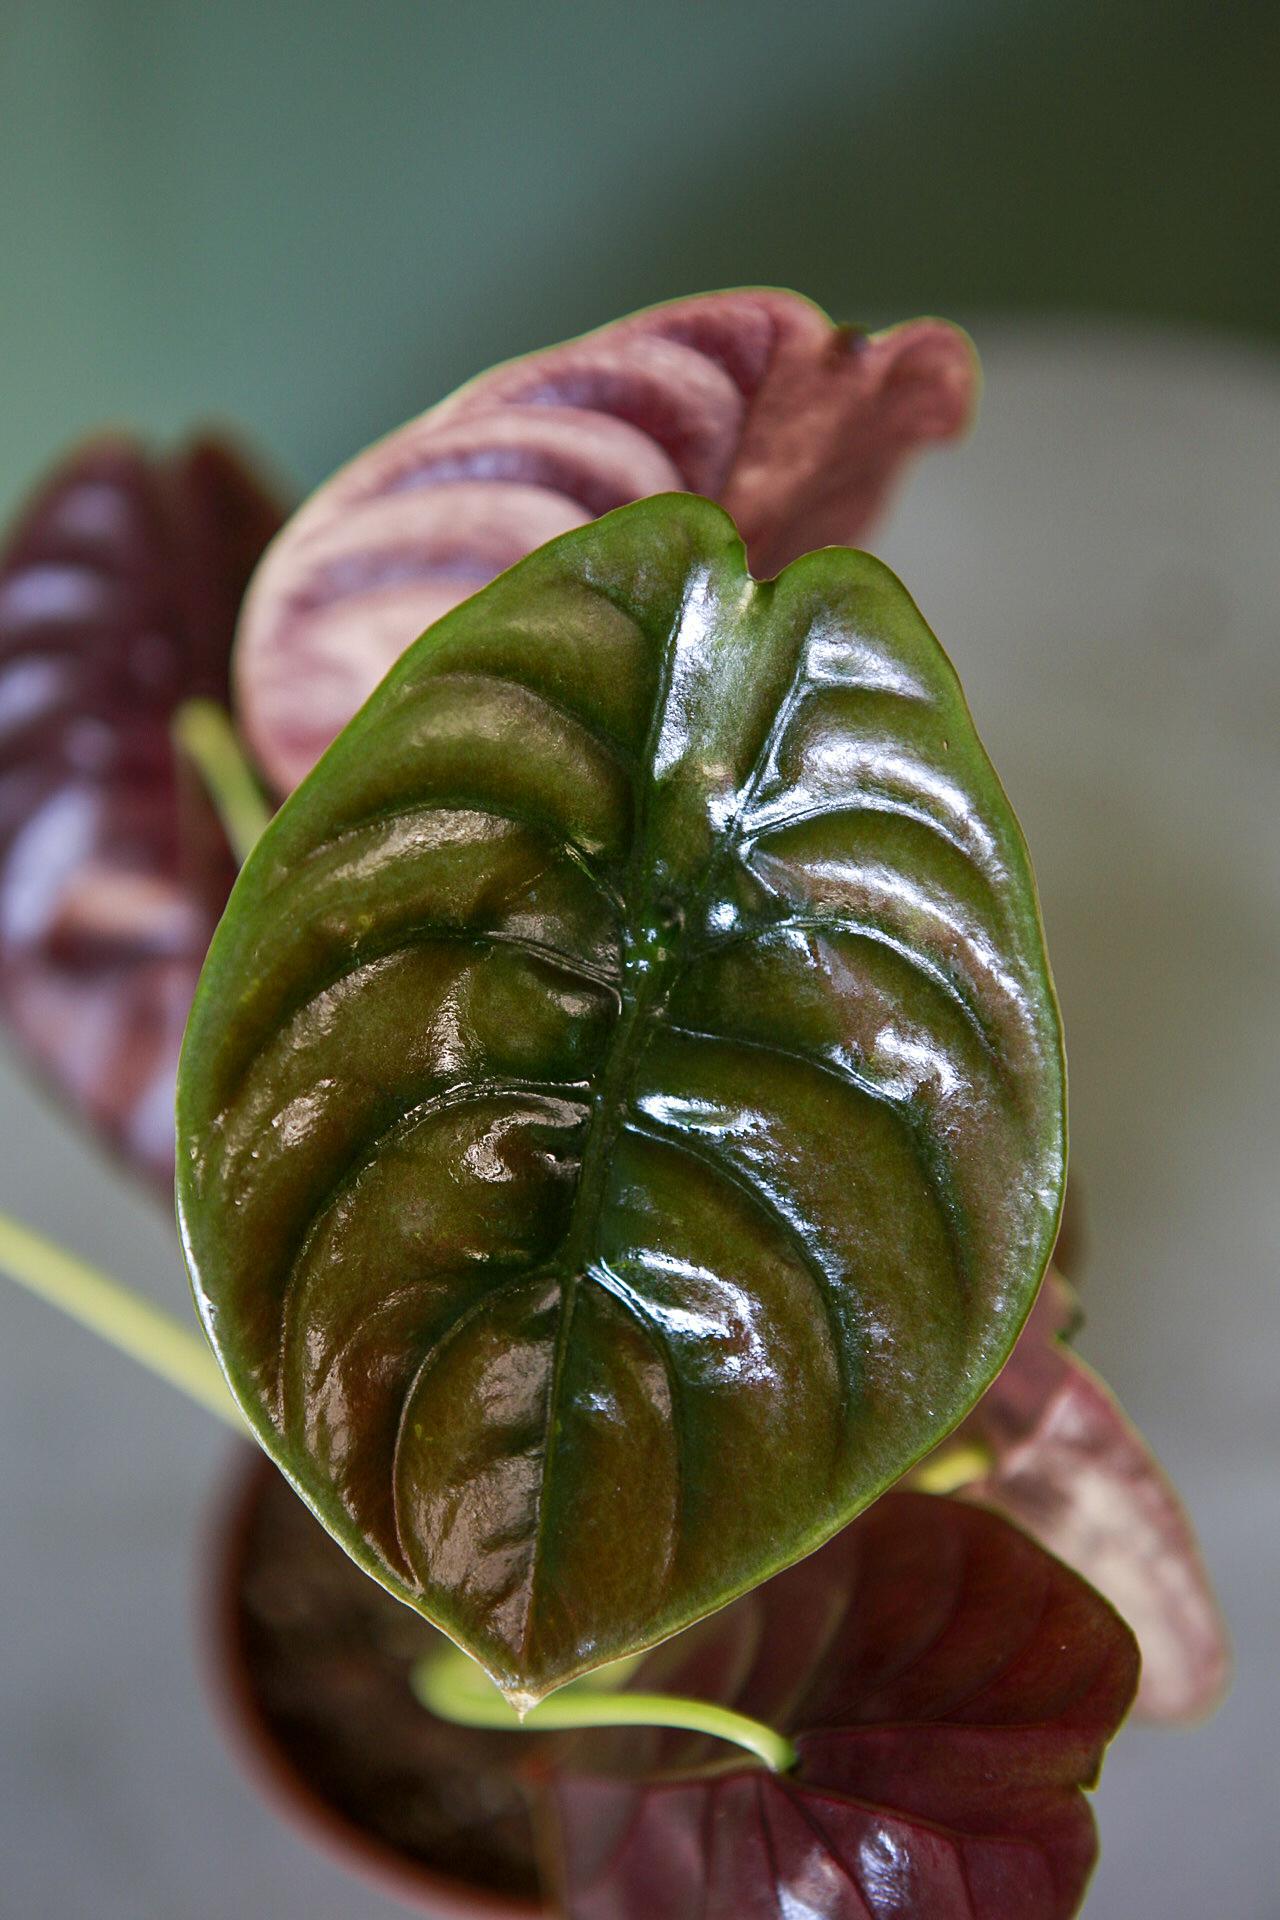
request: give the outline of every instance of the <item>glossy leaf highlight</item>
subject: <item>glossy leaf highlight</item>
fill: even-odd
[[[124,439],[105,439],[78,450],[45,484],[11,533],[0,561],[0,1008],[26,1055],[110,1147],[168,1192],[174,1175],[173,1088],[180,1042],[201,962],[237,869],[216,817],[169,735],[174,709],[192,696],[227,702],[231,637],[244,586],[283,515],[239,458],[217,442],[199,441],[167,459]]]
[[[556,1872],[567,1920],[924,1920],[1066,1920],[1077,1911],[1097,1849],[1092,1815],[1080,1789],[1094,1784],[1105,1748],[1133,1697],[1138,1661],[1131,1632],[1107,1604],[1077,1576],[1000,1518],[949,1499],[892,1492],[818,1553],[648,1657],[630,1685],[715,1699],[789,1733],[800,1754],[795,1771],[780,1775],[734,1758],[720,1743],[671,1733],[586,1735],[558,1760],[547,1791],[557,1816]]]
[[[960,431],[970,416],[977,388],[976,358],[965,335],[943,321],[918,320],[873,336],[832,324],[820,308],[790,292],[746,289],[672,302],[494,369],[357,456],[314,495],[276,543],[249,596],[238,648],[236,673],[241,724],[262,766],[282,793],[294,787],[408,644],[440,615],[546,540],[626,502],[675,489],[696,492],[724,503],[744,534],[753,570],[766,576],[814,546],[858,541],[911,451]]]
[[[1053,1243],[1064,1150],[1060,1037],[1026,851],[944,656],[899,582],[871,557],[827,549],[756,585],[728,516],[690,495],[634,505],[551,544],[439,623],[412,649],[269,828],[236,887],[198,994],[181,1070],[179,1205],[200,1308],[238,1399],[273,1454],[344,1545],[528,1701],[614,1655],[655,1642],[820,1544],[958,1422],[1007,1357]]]

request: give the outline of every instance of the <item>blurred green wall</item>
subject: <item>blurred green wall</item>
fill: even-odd
[[[348,453],[487,363],[668,295],[752,280],[799,285],[844,318],[876,322],[927,309],[970,320],[994,309],[1095,311],[1280,331],[1276,237],[1280,5],[1157,1],[957,0],[613,0],[555,5],[529,0],[153,0],[0,0],[0,508],[70,437],[112,418],[167,432],[209,415],[238,420],[297,482],[315,481]]]

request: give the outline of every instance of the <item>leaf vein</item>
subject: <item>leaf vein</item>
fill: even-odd
[[[442,1114],[494,1099],[530,1097],[549,1100],[569,1100],[585,1091],[585,1083],[507,1080],[486,1083],[460,1083],[403,1108],[386,1124],[361,1138],[341,1169],[325,1186],[309,1210],[279,1297],[281,1326],[277,1362],[277,1376],[282,1388],[287,1376],[287,1349],[291,1338],[292,1299],[324,1219],[375,1163],[384,1146],[398,1134],[413,1132],[419,1124]],[[524,1272],[511,1276],[513,1282],[528,1277]],[[376,1304],[385,1304],[385,1295]]]
[[[828,1325],[841,1399],[847,1407],[850,1397],[844,1324],[833,1297],[838,1282],[820,1263],[794,1222],[774,1199],[712,1153],[696,1145],[680,1133],[668,1132],[656,1124],[642,1125],[629,1118],[623,1123],[626,1131],[655,1145],[686,1155],[749,1201],[792,1246],[802,1268],[810,1279]]]
[[[634,775],[641,763],[637,751],[594,719],[590,723],[575,709],[541,688],[508,674],[480,667],[469,667],[459,670],[445,669],[425,677],[424,687],[435,689],[443,685],[476,684],[508,689],[528,697],[577,729],[625,770]]]
[[[999,1051],[978,1014],[969,1003],[953,977],[937,963],[873,921],[859,919],[847,913],[798,912],[775,920],[734,928],[703,941],[685,955],[681,966],[686,969],[736,946],[790,932],[837,933],[886,947],[940,989],[957,1007],[1004,1078]]]

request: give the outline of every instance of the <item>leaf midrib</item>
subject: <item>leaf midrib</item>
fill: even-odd
[[[587,1273],[588,1255],[598,1230],[611,1155],[622,1126],[625,1090],[654,1012],[670,990],[671,970],[638,970],[627,950],[633,916],[627,914],[620,928],[620,1014],[591,1113],[569,1228],[553,1267],[557,1270],[562,1292],[546,1409],[547,1433],[530,1570],[522,1652],[527,1666],[535,1626],[538,1571],[543,1562],[548,1506],[560,1429],[560,1396],[578,1290]],[[644,890],[634,885],[640,875],[652,791],[654,754],[670,698],[676,652],[688,605],[697,577],[696,572],[688,581],[665,638],[661,668],[643,748],[637,758],[635,822],[627,876],[620,893],[623,910]]]
[[[662,665],[644,746],[637,760],[637,778],[644,781],[637,798],[633,843],[621,900],[632,908],[622,929],[621,1010],[592,1110],[570,1225],[560,1251],[550,1266],[559,1279],[562,1291],[546,1413],[547,1431],[522,1649],[527,1659],[535,1632],[538,1571],[543,1562],[549,1498],[560,1431],[560,1399],[578,1290],[589,1278],[613,1155],[626,1123],[627,1093],[636,1064],[682,971],[699,917],[725,860],[741,836],[744,819],[792,716],[806,670],[808,630],[801,625],[785,694],[774,711],[729,815],[708,854],[698,886],[683,904],[684,922],[663,949],[660,961],[639,956],[638,946],[651,932],[644,913],[655,905],[642,879],[656,752],[671,696],[677,650],[691,598],[714,581],[717,600],[721,599],[718,571],[710,566],[691,571],[665,638]],[[756,582],[748,576],[744,583],[754,609],[766,609],[774,582]]]

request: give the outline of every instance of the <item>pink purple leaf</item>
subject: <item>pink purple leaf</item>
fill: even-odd
[[[250,594],[236,657],[240,721],[262,767],[281,792],[294,787],[411,641],[449,609],[548,539],[641,496],[675,490],[702,493],[725,505],[746,539],[752,571],[763,578],[814,546],[855,543],[881,504],[906,454],[926,443],[954,435],[968,422],[976,389],[976,363],[966,336],[945,322],[921,319],[873,336],[835,325],[809,301],[781,291],[749,290],[699,297],[653,308],[564,345],[497,367],[356,457],[313,496],[274,545]]]
[[[215,441],[198,442],[170,458],[154,457],[129,440],[112,437],[79,449],[50,477],[18,522],[0,559],[0,1010],[33,1065],[123,1158],[171,1189],[174,1157],[173,1090],[179,1046],[200,965],[237,869],[221,828],[193,773],[175,754],[169,727],[177,706],[196,695],[226,702],[230,643],[245,582],[283,516],[238,458]]]
[[[1201,1717],[1217,1703],[1227,1679],[1228,1655],[1225,1633],[1189,1518],[1165,1472],[1104,1383],[1060,1338],[1076,1318],[1071,1291],[1051,1269],[1012,1357],[965,1426],[992,1452],[993,1464],[984,1478],[966,1488],[965,1495],[1005,1514],[1079,1571],[1113,1603],[1135,1629],[1144,1661],[1136,1709],[1150,1720],[1179,1721]]]
[[[1015,1528],[979,1508],[922,1494],[890,1493],[819,1552],[650,1655],[631,1682],[637,1689],[690,1694],[731,1705],[792,1735],[800,1760],[792,1774],[772,1774],[702,1737],[668,1733],[582,1736],[549,1785],[557,1820],[556,1870],[569,1920],[903,1920],[1065,1920],[1077,1910],[1097,1850],[1092,1815],[1083,1796],[1134,1693],[1138,1659],[1131,1633],[1100,1595]]]

